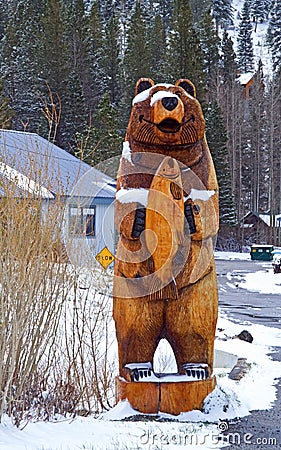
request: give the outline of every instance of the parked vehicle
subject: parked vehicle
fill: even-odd
[[[281,257],[280,259],[273,262],[272,265],[273,265],[273,269],[274,273],[281,273]]]

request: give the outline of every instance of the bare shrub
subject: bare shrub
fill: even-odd
[[[97,413],[113,405],[113,374],[114,366],[110,363],[113,353],[111,349],[113,334],[110,296],[99,293],[99,283],[103,287],[111,283],[111,276],[97,268],[83,272],[69,263],[65,249],[61,241],[61,225],[63,217],[63,204],[60,199],[45,199],[38,190],[28,189],[19,195],[18,184],[4,178],[0,182],[1,197],[0,202],[0,250],[1,254],[0,271],[0,421],[3,414],[8,414],[17,426],[28,420],[49,420],[56,415]]]
[[[59,264],[51,258],[54,242],[59,240],[59,229],[58,225],[61,208],[59,202],[46,210],[42,221],[43,199],[35,198],[31,194],[21,198],[17,194],[15,187],[10,183],[2,186],[5,193],[0,202],[1,223],[0,228],[0,250],[1,254],[0,269],[0,288],[1,292],[0,303],[0,416],[5,410],[10,416],[21,401],[27,386],[37,379],[37,372],[43,357],[50,353],[55,343],[56,333],[62,312],[63,307],[71,287],[71,277],[64,264]]]
[[[80,396],[78,411],[91,411],[97,413],[114,405],[114,378],[116,355],[114,343],[115,335],[111,311],[111,297],[98,291],[98,284],[105,286],[110,284],[110,275],[96,268],[95,272],[85,271],[78,275],[73,290],[73,303],[66,305],[65,315],[66,359],[68,375],[79,390]]]

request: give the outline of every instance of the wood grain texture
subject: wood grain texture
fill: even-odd
[[[178,416],[182,412],[186,412],[194,410],[202,410],[203,404],[205,399],[214,389],[216,385],[216,381],[215,377],[203,381],[185,382],[143,382],[139,383],[133,382],[128,382],[116,376],[116,404],[120,401],[128,400],[131,406],[138,411],[145,414],[156,414],[160,412]]]
[[[218,187],[214,166],[205,136],[205,122],[201,107],[195,96],[195,86],[184,78],[173,85],[155,85],[151,79],[142,79],[138,81],[125,140],[125,150],[120,162],[117,183],[117,191],[128,192],[131,196],[131,202],[116,201],[115,212],[116,227],[120,234],[115,263],[113,316],[115,321],[118,346],[120,377],[124,376],[124,366],[129,363],[153,362],[153,357],[160,340],[166,338],[174,351],[179,374],[185,363],[202,363],[208,365],[210,380],[187,383],[188,387],[167,385],[163,388],[164,408],[176,411],[176,403],[184,399],[180,407],[184,411],[192,405],[201,405],[203,397],[215,386],[212,376],[215,331],[217,319],[218,298],[216,274],[213,253],[213,238],[218,230]],[[125,386],[119,381],[117,398],[130,398],[136,409],[149,410],[149,388],[145,390],[146,383],[126,382]],[[132,236],[139,206],[147,209],[141,237]],[[147,203],[140,199],[140,189],[147,191]],[[155,410],[155,391],[151,396],[151,409]]]
[[[146,217],[145,230],[147,230],[146,237],[146,245],[152,257],[154,265],[154,271],[157,273],[155,278],[160,281],[159,286],[164,287],[173,280],[172,265],[175,257],[184,240],[184,203],[181,178],[179,166],[174,158],[166,157],[160,165],[152,181],[148,196],[148,201],[146,209]]]
[[[194,410],[202,410],[203,403],[206,397],[212,392],[216,384],[215,376],[211,378],[203,381],[187,382],[161,383],[160,392],[161,390],[161,399],[159,409],[162,412],[174,415],[178,415],[182,412],[186,412]]]
[[[157,414],[159,410],[160,388],[159,383],[144,382],[140,383],[132,382],[128,382],[118,377],[117,376],[115,380],[116,386],[116,403],[123,401],[127,399],[132,407],[138,411],[145,414]]]

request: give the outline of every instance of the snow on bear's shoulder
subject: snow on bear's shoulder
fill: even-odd
[[[130,162],[132,164],[131,154],[131,150],[130,145],[128,141],[124,141],[123,143],[123,147],[122,156],[124,158]]]
[[[116,194],[116,200],[117,200],[121,203],[131,203],[136,202],[146,207],[147,206],[148,198],[148,194],[149,190],[144,188],[137,188],[139,189],[133,188],[129,189],[121,188]]]
[[[193,201],[199,200],[206,201],[210,199],[216,192],[215,190],[201,190],[193,188],[192,187],[190,193],[187,198],[187,199],[191,199]]]

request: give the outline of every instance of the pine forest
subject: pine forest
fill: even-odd
[[[92,165],[120,154],[124,137],[136,81],[141,77],[151,77],[156,83],[163,82],[173,83],[180,78],[188,78],[196,85],[198,97],[203,107],[207,125],[207,138],[214,160],[220,188],[220,217],[221,229],[218,241],[219,248],[239,249],[258,239],[240,225],[247,214],[267,214],[270,218],[269,236],[266,243],[281,245],[280,227],[273,226],[276,216],[281,213],[281,125],[281,2],[277,0],[246,0],[242,2],[227,0],[0,0],[0,127],[37,133]],[[257,55],[253,41],[259,27],[266,23],[266,43],[270,57],[270,70],[265,74],[263,58]],[[250,83],[242,83],[244,75],[249,76]],[[233,7],[239,3],[241,7],[239,11]]]

